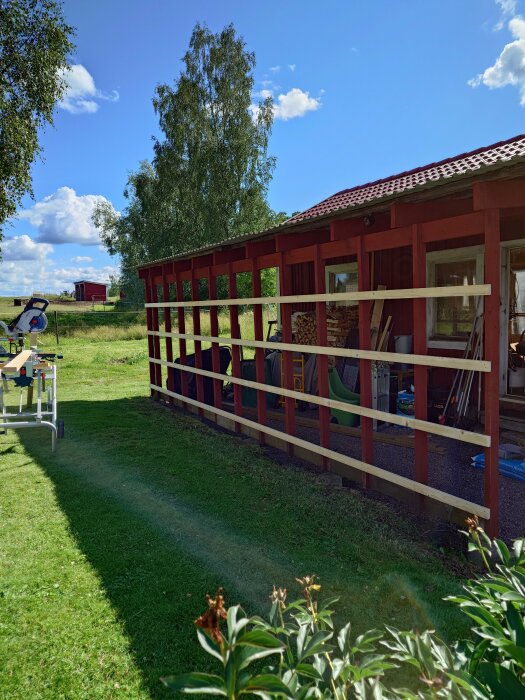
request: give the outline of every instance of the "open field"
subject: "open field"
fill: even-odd
[[[65,421],[66,436],[53,456],[48,432],[32,431],[0,435],[0,698],[160,698],[168,695],[157,679],[167,673],[205,667],[205,656],[196,642],[193,621],[204,609],[204,594],[224,585],[228,603],[242,602],[251,613],[264,611],[272,584],[287,586],[296,595],[295,576],[317,572],[325,595],[340,595],[340,615],[353,621],[356,631],[386,624],[436,628],[448,639],[467,632],[467,621],[442,597],[458,589],[460,562],[444,557],[423,542],[410,521],[405,521],[384,505],[370,501],[351,491],[331,488],[319,475],[272,463],[258,446],[207,427],[193,418],[149,402],[147,352],[145,340],[67,338],[61,344],[65,357],[59,367],[60,412]],[[52,335],[45,334],[46,349],[54,350]]]

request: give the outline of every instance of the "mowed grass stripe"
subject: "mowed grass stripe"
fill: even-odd
[[[148,375],[143,342],[83,343],[73,339],[63,345],[66,358],[60,369],[61,413],[66,422],[66,438],[52,456],[48,433],[20,433],[24,452],[6,455],[11,462],[0,475],[11,487],[0,497],[13,526],[0,532],[5,561],[2,569],[7,587],[38,589],[41,569],[47,582],[58,583],[63,595],[56,600],[53,615],[43,612],[47,601],[32,594],[10,597],[0,636],[0,659],[8,649],[10,674],[7,697],[117,697],[136,698],[165,696],[157,678],[164,673],[204,667],[191,622],[203,610],[203,595],[224,584],[229,603],[242,602],[253,612],[260,612],[273,583],[289,587],[295,595],[293,576],[316,572],[320,577],[324,595],[341,595],[340,616],[352,620],[357,631],[387,623],[403,627],[436,627],[450,639],[468,628],[458,612],[440,599],[458,588],[461,582],[447,571],[447,564],[392,509],[351,492],[328,487],[314,474],[274,463],[247,441],[214,431],[191,417],[153,404],[146,396]],[[101,670],[97,649],[111,648],[112,670]],[[0,448],[20,449],[13,433],[0,439]],[[69,575],[65,560],[75,561],[80,583]],[[17,619],[26,615],[28,623],[18,632]],[[31,635],[32,625],[39,629],[36,642]],[[33,567],[32,556],[38,557],[40,569]],[[19,480],[19,469],[31,475]]]

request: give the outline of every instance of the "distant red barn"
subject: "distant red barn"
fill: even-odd
[[[83,280],[74,283],[75,287],[75,297],[76,301],[107,301],[107,284]]]

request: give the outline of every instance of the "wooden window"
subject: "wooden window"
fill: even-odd
[[[470,333],[476,313],[477,303],[477,297],[459,296],[446,298],[429,299],[427,303],[427,326],[428,346],[456,349],[462,349]],[[483,247],[469,247],[429,253],[427,255],[427,286],[432,287],[474,285],[483,283]]]
[[[326,280],[326,289],[327,293],[341,293],[358,291],[358,269],[357,262],[336,265],[326,266],[325,270]],[[335,305],[357,305],[357,301],[335,302]]]

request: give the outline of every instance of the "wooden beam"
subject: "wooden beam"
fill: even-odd
[[[360,399],[361,405],[367,408],[372,408],[372,368],[371,359],[365,355],[361,355],[359,365]],[[360,351],[365,353],[371,351],[371,326],[370,322],[371,310],[370,300],[359,300],[359,345]],[[367,292],[371,289],[370,268],[370,254],[365,251],[364,237],[360,236],[357,241],[358,289],[362,292]],[[373,430],[373,421],[368,417],[363,416],[361,422],[361,456],[363,461],[367,463],[373,463],[374,447],[372,436]],[[363,487],[367,488],[371,486],[370,472],[363,472]]]
[[[256,305],[253,307],[254,327],[254,339],[262,341],[264,337],[263,320],[263,309],[261,305]],[[263,348],[256,348],[255,353],[256,377],[258,384],[265,384],[265,357]],[[256,258],[252,258],[252,293],[256,296],[261,297],[261,273],[257,266]],[[257,392],[257,412],[258,422],[262,424],[266,424],[266,393],[259,389]],[[259,435],[259,440],[263,445],[265,442],[265,434],[261,432]]]
[[[207,410],[225,418],[231,419],[236,423],[249,427],[257,431],[263,431],[267,434],[280,439],[287,443],[321,455],[335,461],[402,487],[468,513],[477,515],[486,520],[490,517],[490,510],[485,507],[412,480],[348,456],[309,442],[290,434],[257,423],[242,416],[233,414],[227,411],[210,406],[155,385],[151,385],[152,390],[167,396],[172,396],[190,405]]]
[[[525,179],[519,179],[515,180],[489,181],[473,183],[473,205],[475,210],[482,210],[487,209],[521,207],[525,201]]]
[[[14,357],[4,364],[2,368],[2,372],[7,373],[17,373],[30,358],[32,354],[32,350],[23,350]]]
[[[472,212],[473,203],[471,197],[467,198],[449,198],[410,203],[397,201],[392,204],[390,208],[391,214],[391,224],[392,228],[410,226],[414,224],[421,223],[443,219],[465,214]]]
[[[292,343],[291,304],[281,304],[281,328],[283,341],[287,348],[280,344],[280,348],[282,352],[281,375],[281,386],[291,390],[294,384],[293,373],[293,355],[296,351]],[[290,267],[285,264],[284,257],[284,253],[280,252],[280,258],[279,271],[280,291],[283,296],[289,296],[291,289],[291,272]],[[295,400],[288,395],[285,395],[285,422],[286,430],[289,435],[295,435],[296,431],[295,412]],[[289,456],[293,456],[293,442],[287,444]],[[284,371],[284,378],[282,375]]]
[[[421,224],[421,235],[423,243],[433,243],[446,240],[457,239],[461,239],[470,236],[483,234],[484,221],[482,212],[471,213]]]
[[[230,325],[232,336],[232,371],[235,376],[241,376],[241,348],[242,346],[240,342],[234,343],[233,339],[240,339],[241,333],[239,322],[238,306],[233,305],[229,307],[230,321]],[[237,298],[237,286],[236,275],[233,271],[231,263],[229,263],[228,284],[228,290],[230,298]],[[235,413],[239,416],[242,412],[242,391],[239,385],[234,384],[234,399]]]
[[[316,341],[319,346],[328,346],[327,333],[327,308],[325,302],[317,302],[316,305]],[[329,399],[328,366],[328,357],[325,355],[320,355],[316,357],[317,367],[318,389],[320,398]],[[330,448],[330,422],[331,418],[329,408],[325,405],[319,404],[319,429],[320,443],[323,447]],[[320,253],[320,246],[316,246],[314,262],[314,281],[316,293],[321,294],[325,293],[326,289],[326,283],[325,266]],[[323,457],[323,468],[326,472],[329,468],[329,460]]]
[[[241,260],[246,258],[246,251],[245,246],[234,248],[227,248],[223,250],[215,251],[213,254],[213,264],[217,265],[225,263],[230,263],[236,261]]]
[[[492,209],[485,212],[484,241],[485,278],[496,292],[485,299],[484,310],[484,356],[491,362],[492,372],[484,377],[485,389],[484,397],[485,419],[485,431],[491,438],[491,445],[485,451],[484,488],[484,502],[491,510],[491,517],[486,530],[490,537],[497,537],[499,530],[499,507],[500,503],[499,482],[499,374],[500,354],[499,347],[500,325],[500,255],[500,218],[498,209]]]
[[[316,230],[294,233],[284,233],[276,236],[276,248],[277,252],[284,252],[298,249],[304,247],[321,244],[330,241],[330,231],[325,229],[314,229]]]
[[[488,283],[479,285],[463,285],[459,286],[418,288],[373,290],[352,292],[296,295],[285,295],[262,297],[239,298],[226,300],[209,300],[181,302],[159,303],[146,303],[145,308],[178,307],[240,305],[303,303],[357,301],[372,301],[378,299],[409,299],[420,298],[424,299],[475,296],[487,296],[491,294],[491,287]]]
[[[414,287],[424,287],[426,283],[426,247],[422,240],[421,223],[412,225],[412,282]],[[425,299],[413,299],[413,335],[414,343],[413,348],[415,353],[421,355],[427,355],[427,304]],[[428,369],[420,364],[414,367],[415,407],[415,418],[427,421],[428,387]],[[428,454],[427,435],[422,431],[415,434],[415,478],[422,483],[428,483]]]
[[[491,371],[491,363],[487,361],[431,355],[422,355],[364,350],[351,348],[325,347],[281,342],[277,345],[271,342],[242,339],[230,337],[218,337],[188,334],[172,333],[171,336],[188,340],[198,340],[204,342],[210,342],[219,341],[223,343],[255,348],[260,347],[267,349],[305,353],[323,354],[325,355],[377,361],[384,362],[420,365],[431,367],[442,367],[454,369],[464,369],[487,373]],[[149,335],[167,336],[162,331],[147,331]]]
[[[260,241],[252,241],[246,243],[246,258],[253,259],[263,255],[271,254],[276,252],[276,243],[275,238],[271,238]]]
[[[491,441],[489,436],[427,421],[391,413],[359,405],[353,405],[325,397],[267,384],[262,382],[243,379],[238,377],[205,370],[199,370],[194,367],[186,366],[182,367],[175,363],[149,358],[153,362],[166,366],[180,368],[187,372],[223,381],[228,381],[232,383],[258,391],[272,393],[289,397],[295,400],[311,403],[330,409],[334,409],[389,423],[403,427],[483,447],[490,447]]]
[[[206,268],[214,264],[213,254],[206,254],[191,258],[191,269],[194,270],[194,274],[197,269],[202,268]]]

